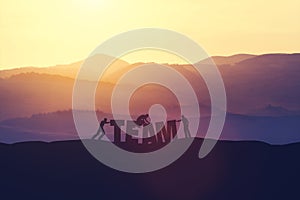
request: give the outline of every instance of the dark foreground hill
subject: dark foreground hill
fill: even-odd
[[[257,199],[300,199],[299,187],[300,177],[300,144],[294,144],[279,146],[273,146],[259,142],[228,142],[220,141],[206,158],[200,160],[197,156],[202,140],[196,139],[188,151],[178,160],[169,166],[158,171],[144,174],[130,174],[116,171],[107,167],[100,163],[89,154],[80,141],[55,142],[51,143],[33,142],[0,145],[0,162],[1,166],[0,193],[1,199],[126,199]]]

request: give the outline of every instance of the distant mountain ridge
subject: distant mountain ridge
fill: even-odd
[[[80,68],[84,62],[89,62],[93,64],[98,61],[105,61],[112,58],[111,56],[97,54],[88,58],[87,60],[80,61],[69,64],[60,65],[45,67],[24,67],[5,70],[0,70],[0,79],[5,79],[10,78],[10,77],[15,75],[27,73],[32,73],[30,72],[41,74],[58,75],[74,79],[76,78],[78,71],[79,73]],[[108,71],[108,73],[112,73],[114,68],[122,67],[126,66],[130,64],[120,59],[116,59],[110,66],[111,70]]]
[[[0,78],[5,79],[9,78],[15,75],[29,73],[47,74],[52,75],[61,75],[65,77],[73,78],[77,75],[76,74],[83,62],[84,61],[78,61],[80,62],[70,63],[72,64],[59,65],[48,67],[26,67],[16,68],[5,70],[1,70],[0,73]]]
[[[228,108],[229,112],[238,114],[267,115],[273,114],[264,108],[268,105],[279,106],[292,113],[300,110],[300,91],[300,54],[272,54],[258,56],[246,55],[237,55],[241,61],[232,65],[222,65],[218,66],[224,81],[227,96]],[[54,112],[58,110],[66,110],[71,109],[72,93],[74,81],[74,77],[62,75],[62,71],[57,71],[51,68],[51,74],[39,72],[34,72],[19,73],[20,71],[10,70],[15,74],[0,80],[0,99],[1,103],[0,108],[0,120],[12,118],[30,116],[33,114],[47,112]],[[114,86],[113,82],[129,70],[137,65],[128,65],[121,61],[122,65],[119,70],[114,69],[107,73],[104,81],[111,81],[112,83],[102,81],[99,90],[103,91],[104,97],[97,93],[96,98],[97,109],[103,110],[108,113],[110,110],[105,110],[109,101],[108,97]],[[210,99],[208,91],[204,81],[189,65],[171,65],[172,68],[183,74],[185,78],[191,82],[200,102],[205,105],[210,106]],[[147,101],[144,95],[140,95],[140,102]],[[5,71],[0,71],[0,76],[4,77]],[[74,68],[79,67],[79,62],[74,64]],[[157,95],[167,95],[158,91]],[[62,69],[58,65],[56,69]],[[149,87],[147,91],[153,91]],[[277,111],[276,116],[281,114]],[[232,60],[232,56],[227,59]],[[127,85],[134,84],[134,79],[133,82]],[[128,87],[124,85],[124,90]],[[286,115],[283,111],[281,115]],[[68,67],[72,68],[72,65]]]
[[[213,56],[211,57],[214,62],[217,66],[226,65],[233,65],[240,62],[251,58],[254,58],[258,55],[244,54],[235,54],[237,55],[227,56]],[[210,59],[205,59],[199,62],[201,64],[209,64],[211,63]]]
[[[273,143],[299,141],[298,134],[299,130],[300,96],[300,54],[268,54],[259,56],[247,55],[238,55],[225,58],[216,58],[227,64],[218,66],[224,81],[227,97],[228,119],[223,136],[232,139],[256,139]],[[59,110],[72,110],[72,94],[74,82],[74,77],[68,77],[61,74],[61,68],[57,65],[58,71],[51,68],[51,74],[40,72],[30,71],[23,73],[17,70],[8,77],[0,78],[0,111],[1,137],[8,141],[18,141],[25,138],[30,139],[40,139],[40,132],[44,133],[42,140],[49,141],[55,139],[74,138],[74,129],[70,113],[66,119],[61,121],[66,123],[68,127],[62,126],[52,127],[44,120],[38,121],[43,117],[38,115],[35,122],[30,116],[41,113],[54,113]],[[95,108],[106,113],[111,113],[110,100],[112,91],[115,86],[114,81],[129,70],[137,66],[120,61],[121,65],[109,71],[106,75],[106,80],[111,82],[102,81],[98,86],[95,99],[96,103]],[[204,81],[190,65],[169,65],[174,69],[181,73],[191,84],[198,98],[201,115],[204,122],[210,113],[210,96]],[[178,106],[172,94],[165,89],[152,86],[146,86],[135,97],[137,102],[134,106],[140,112],[147,112],[145,104],[151,104],[158,100],[170,111],[176,110]],[[127,90],[130,84],[134,84],[134,80],[121,86],[123,91]],[[184,88],[180,91],[183,95],[188,96]],[[6,71],[0,71],[0,77],[5,75]],[[59,131],[68,134],[59,136]],[[41,129],[37,128],[34,124],[41,125]],[[26,123],[33,125],[26,128]],[[199,67],[206,63],[198,63]],[[73,64],[78,67],[80,62]],[[188,108],[193,109],[194,104]],[[82,81],[89,84],[87,80]]]
[[[212,63],[210,61],[211,58],[217,66],[224,65],[234,65],[241,62],[248,60],[250,62],[255,60],[255,62],[259,61],[260,62],[284,62],[285,59],[291,59],[291,56],[294,57],[296,62],[298,62],[300,53],[287,54],[279,53],[275,53],[273,54],[264,54],[260,55],[244,54],[239,54],[228,56],[213,56],[210,58],[208,58],[198,62],[204,64]],[[75,78],[78,71],[82,64],[83,64],[84,60],[79,61],[72,63],[46,67],[21,67],[9,69],[0,70],[0,78],[8,78],[16,74],[32,72],[38,73],[55,74],[64,76],[72,78]],[[118,59],[120,64],[121,63],[125,65],[134,65],[137,63],[129,64],[122,60]],[[107,56],[99,55],[95,55],[100,57],[100,60],[103,56],[105,60],[105,57]],[[274,58],[278,58],[275,61]],[[141,62],[137,64],[142,64]]]
[[[280,53],[276,53],[278,54],[268,54],[258,55],[254,57],[247,59],[242,60],[240,63],[243,64],[252,65],[258,63],[259,63],[262,65],[274,65],[275,63],[279,66],[283,64],[293,65],[291,66],[297,65],[299,66],[300,53],[286,54]]]

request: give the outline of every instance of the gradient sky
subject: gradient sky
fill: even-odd
[[[235,0],[211,0],[207,1],[197,0],[174,1],[170,0],[153,0],[149,1],[133,0],[39,0],[0,0],[0,69],[24,66],[47,66],[73,62],[83,59],[98,45],[113,35],[132,29],[147,27],[167,28],[185,34],[196,41],[211,55],[229,55],[239,53],[245,53],[258,54],[276,52],[290,53],[295,52],[300,52],[300,11],[300,0],[294,0],[277,1],[271,0],[251,0],[247,1]],[[141,61],[141,56],[127,56],[127,62]],[[167,62],[171,60],[164,60],[164,56],[156,56],[154,61],[161,62]],[[145,57],[145,61],[150,58]],[[174,59],[171,55],[170,59]],[[176,59],[171,61],[176,62]]]

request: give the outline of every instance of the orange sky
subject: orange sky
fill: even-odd
[[[58,64],[69,63],[83,59],[98,45],[113,35],[132,29],[147,27],[167,28],[185,34],[196,41],[211,55],[229,55],[239,53],[245,53],[258,54],[276,52],[290,53],[295,52],[300,52],[300,26],[299,22],[300,16],[300,0],[273,1],[267,0],[263,1],[259,0],[244,1],[238,0],[219,1],[215,0],[206,1],[200,0],[187,0],[183,1],[161,0],[142,1],[136,0],[54,0],[50,1],[42,0],[29,0],[25,1],[11,0],[0,0],[0,69],[24,66],[46,66]],[[147,52],[125,57],[128,62],[144,61],[169,62],[180,62],[177,58],[158,53],[151,54]]]

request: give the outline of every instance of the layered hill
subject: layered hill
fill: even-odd
[[[268,54],[259,56],[247,55],[238,55],[227,57],[214,57],[225,84],[227,99],[228,113],[222,137],[229,140],[258,140],[270,143],[289,143],[299,141],[300,92],[300,66],[300,54]],[[71,65],[44,68],[25,68],[6,71],[0,71],[0,102],[1,141],[10,142],[36,140],[51,141],[65,139],[77,139],[70,109],[72,109],[72,95],[75,76],[82,61]],[[171,116],[177,119],[180,106],[175,96],[166,88],[155,85],[148,85],[138,89],[133,96],[134,101],[129,105],[133,115],[148,112],[149,106],[156,103],[162,104]],[[95,108],[111,116],[110,100],[112,92],[116,85],[116,80],[130,70],[139,67],[142,63],[131,65],[118,59],[113,67],[104,74],[104,80],[99,81],[95,97]],[[199,131],[198,136],[203,137],[210,112],[210,96],[204,81],[191,65],[168,65],[173,69],[181,73],[191,84],[198,98],[201,115],[204,128]],[[120,86],[124,92],[135,84],[134,79]],[[211,60],[205,60],[195,64],[199,66],[211,64]],[[187,97],[191,95],[182,87],[180,92]],[[104,58],[95,56],[91,62]],[[88,80],[80,80],[87,84],[93,83]],[[193,109],[195,105],[186,105],[189,109]],[[66,68],[70,71],[73,73],[66,73]],[[69,110],[67,113],[57,111]],[[50,113],[44,115],[40,113]],[[124,100],[119,98],[120,102]]]
[[[252,56],[248,55],[238,56],[239,60],[231,57],[221,58],[232,64],[218,65],[220,71],[224,81],[227,95],[228,111],[232,113],[258,115],[269,115],[273,112],[276,115],[289,115],[300,111],[300,92],[296,92],[300,90],[300,69],[299,65],[300,61],[300,54],[269,54],[271,55]],[[66,67],[53,67],[48,73],[47,69],[37,69],[46,71],[39,73],[34,68],[33,72],[20,74],[18,69],[11,71],[13,75],[6,77],[4,71],[0,71],[0,77],[5,77],[0,79],[1,101],[0,120],[11,118],[30,116],[37,113],[52,112],[71,109],[72,94],[74,79],[63,72]],[[114,87],[115,82],[122,74],[139,65],[127,65],[120,60],[121,65],[115,65],[103,78],[96,94],[96,108],[105,112],[109,112],[110,95]],[[171,65],[172,68],[180,72],[190,83],[195,91],[200,103],[210,107],[210,96],[204,81],[190,65]],[[152,99],[173,99],[172,95],[161,88],[152,86],[148,86],[138,95],[140,99],[136,102],[149,102],[148,98],[144,98],[147,94],[151,93]],[[125,92],[127,87],[134,85],[134,80],[122,86]],[[75,68],[73,65],[68,66],[76,75],[78,68],[79,62]],[[189,96],[189,93],[183,87],[181,91],[184,95]],[[175,102],[171,102],[169,107],[174,107]],[[204,63],[200,63],[196,65],[200,67]],[[279,107],[283,109],[273,109]],[[272,112],[269,108],[273,108]]]

